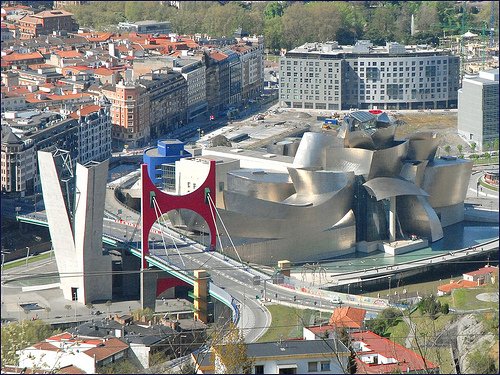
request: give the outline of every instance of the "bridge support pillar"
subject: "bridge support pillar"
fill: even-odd
[[[142,269],[140,276],[140,280],[141,298],[140,300],[142,309],[149,307],[154,311],[156,306],[156,291],[157,277],[156,279],[157,274],[152,272],[148,272],[150,269]]]
[[[208,287],[209,277],[210,277],[209,273],[204,270],[195,270],[194,273],[195,280],[194,281],[194,316],[196,320],[199,320],[206,324],[208,321],[208,298],[209,292]]]
[[[390,242],[394,242],[396,239],[396,197],[394,197],[396,196],[390,197],[390,201],[389,222],[389,226]]]
[[[290,277],[291,270],[291,266],[290,261],[286,260],[282,260],[278,261],[278,267],[283,275],[289,277]]]

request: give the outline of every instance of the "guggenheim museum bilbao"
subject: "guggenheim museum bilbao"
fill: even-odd
[[[235,256],[231,240],[242,260],[262,264],[274,264],[283,258],[296,263],[324,260],[368,249],[371,244],[391,244],[414,240],[424,240],[426,244],[443,238],[443,228],[464,220],[464,201],[472,169],[472,162],[451,157],[435,158],[439,140],[434,133],[418,133],[405,140],[395,140],[396,123],[385,113],[375,114],[365,111],[356,111],[346,116],[336,130],[318,133],[306,132],[299,141],[285,141],[269,146],[267,152],[253,151],[221,146],[203,149],[201,156],[182,158],[175,162],[175,171],[167,168],[156,168],[162,180],[171,182],[175,173],[175,193],[185,194],[196,189],[196,184],[200,185],[207,173],[209,160],[216,160],[216,206],[220,215],[217,224],[224,252]],[[170,222],[197,232],[207,232],[207,224],[193,211],[181,210],[169,212]]]

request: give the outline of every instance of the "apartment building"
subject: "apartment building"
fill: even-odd
[[[113,144],[117,147],[122,147],[126,145],[133,147],[141,147],[147,144],[150,138],[150,98],[144,86],[138,84],[121,81],[115,85],[108,84],[102,87],[102,93],[111,104],[110,111],[112,126],[112,134]]]
[[[35,150],[33,141],[29,139],[23,141],[20,137],[15,134],[9,126],[2,126],[1,137],[1,188],[2,192],[13,193],[18,193],[23,195],[26,193],[31,194],[34,188],[36,167],[35,166]]]
[[[198,59],[193,59],[177,58],[173,60],[173,70],[182,74],[187,84],[187,121],[189,122],[193,120],[197,117],[207,113],[206,87],[206,68],[203,62]]]
[[[78,29],[78,25],[73,18],[73,14],[70,13],[63,10],[48,10],[32,15],[26,15],[19,20],[19,26],[21,35],[21,39],[32,39],[42,35],[48,35],[56,31],[76,32]]]
[[[146,92],[149,97],[150,106],[151,110],[150,115],[150,136],[154,139],[161,137],[168,132],[178,128],[187,123],[186,114],[188,92],[187,83],[182,74],[178,72],[163,70],[159,70],[143,75],[138,79],[138,83],[145,88]]]
[[[340,46],[337,42],[315,43],[307,43],[288,52],[280,59],[280,83],[279,98],[281,106],[289,108],[328,110],[340,110],[353,108],[366,109],[425,109],[456,108],[459,83],[459,57],[451,55],[449,51],[417,46],[404,46],[397,43],[388,43],[383,47],[375,47],[368,41],[359,41],[353,46]]]
[[[499,68],[481,72],[477,75],[473,76],[466,76],[462,81],[462,87],[458,92],[458,132],[470,143],[474,142],[477,146],[477,151],[483,151],[492,148],[494,140],[499,138]]]
[[[109,106],[103,107],[99,105],[87,105],[69,115],[78,121],[79,128],[78,137],[78,163],[85,164],[92,161],[101,162],[111,157],[111,132],[112,126]]]
[[[263,55],[264,41],[262,36],[250,38],[245,37],[236,45],[230,47],[230,49],[238,54],[241,66],[241,99],[248,100],[261,94],[263,90],[264,80],[264,70]]]

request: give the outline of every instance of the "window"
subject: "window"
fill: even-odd
[[[317,372],[317,367],[318,369],[317,363],[318,362],[308,362],[308,372]]]
[[[256,364],[254,373],[257,374],[264,374],[264,365],[257,365]]]
[[[330,371],[330,362],[328,361],[322,361],[321,364],[321,369],[322,373],[324,371]]]

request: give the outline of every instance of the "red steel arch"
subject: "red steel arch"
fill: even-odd
[[[216,242],[216,228],[214,218],[210,209],[209,202],[206,194],[210,194],[213,202],[215,202],[216,189],[215,188],[215,160],[209,160],[210,165],[208,175],[204,182],[194,191],[185,195],[173,195],[160,191],[153,183],[149,177],[146,164],[141,164],[141,178],[142,184],[141,207],[141,234],[142,256],[142,265],[143,269],[147,268],[147,263],[145,258],[149,253],[149,246],[148,242],[149,232],[157,219],[152,200],[154,196],[162,214],[175,209],[189,209],[200,215],[206,222],[210,231],[210,248],[215,250]],[[213,215],[217,214],[213,211]]]

